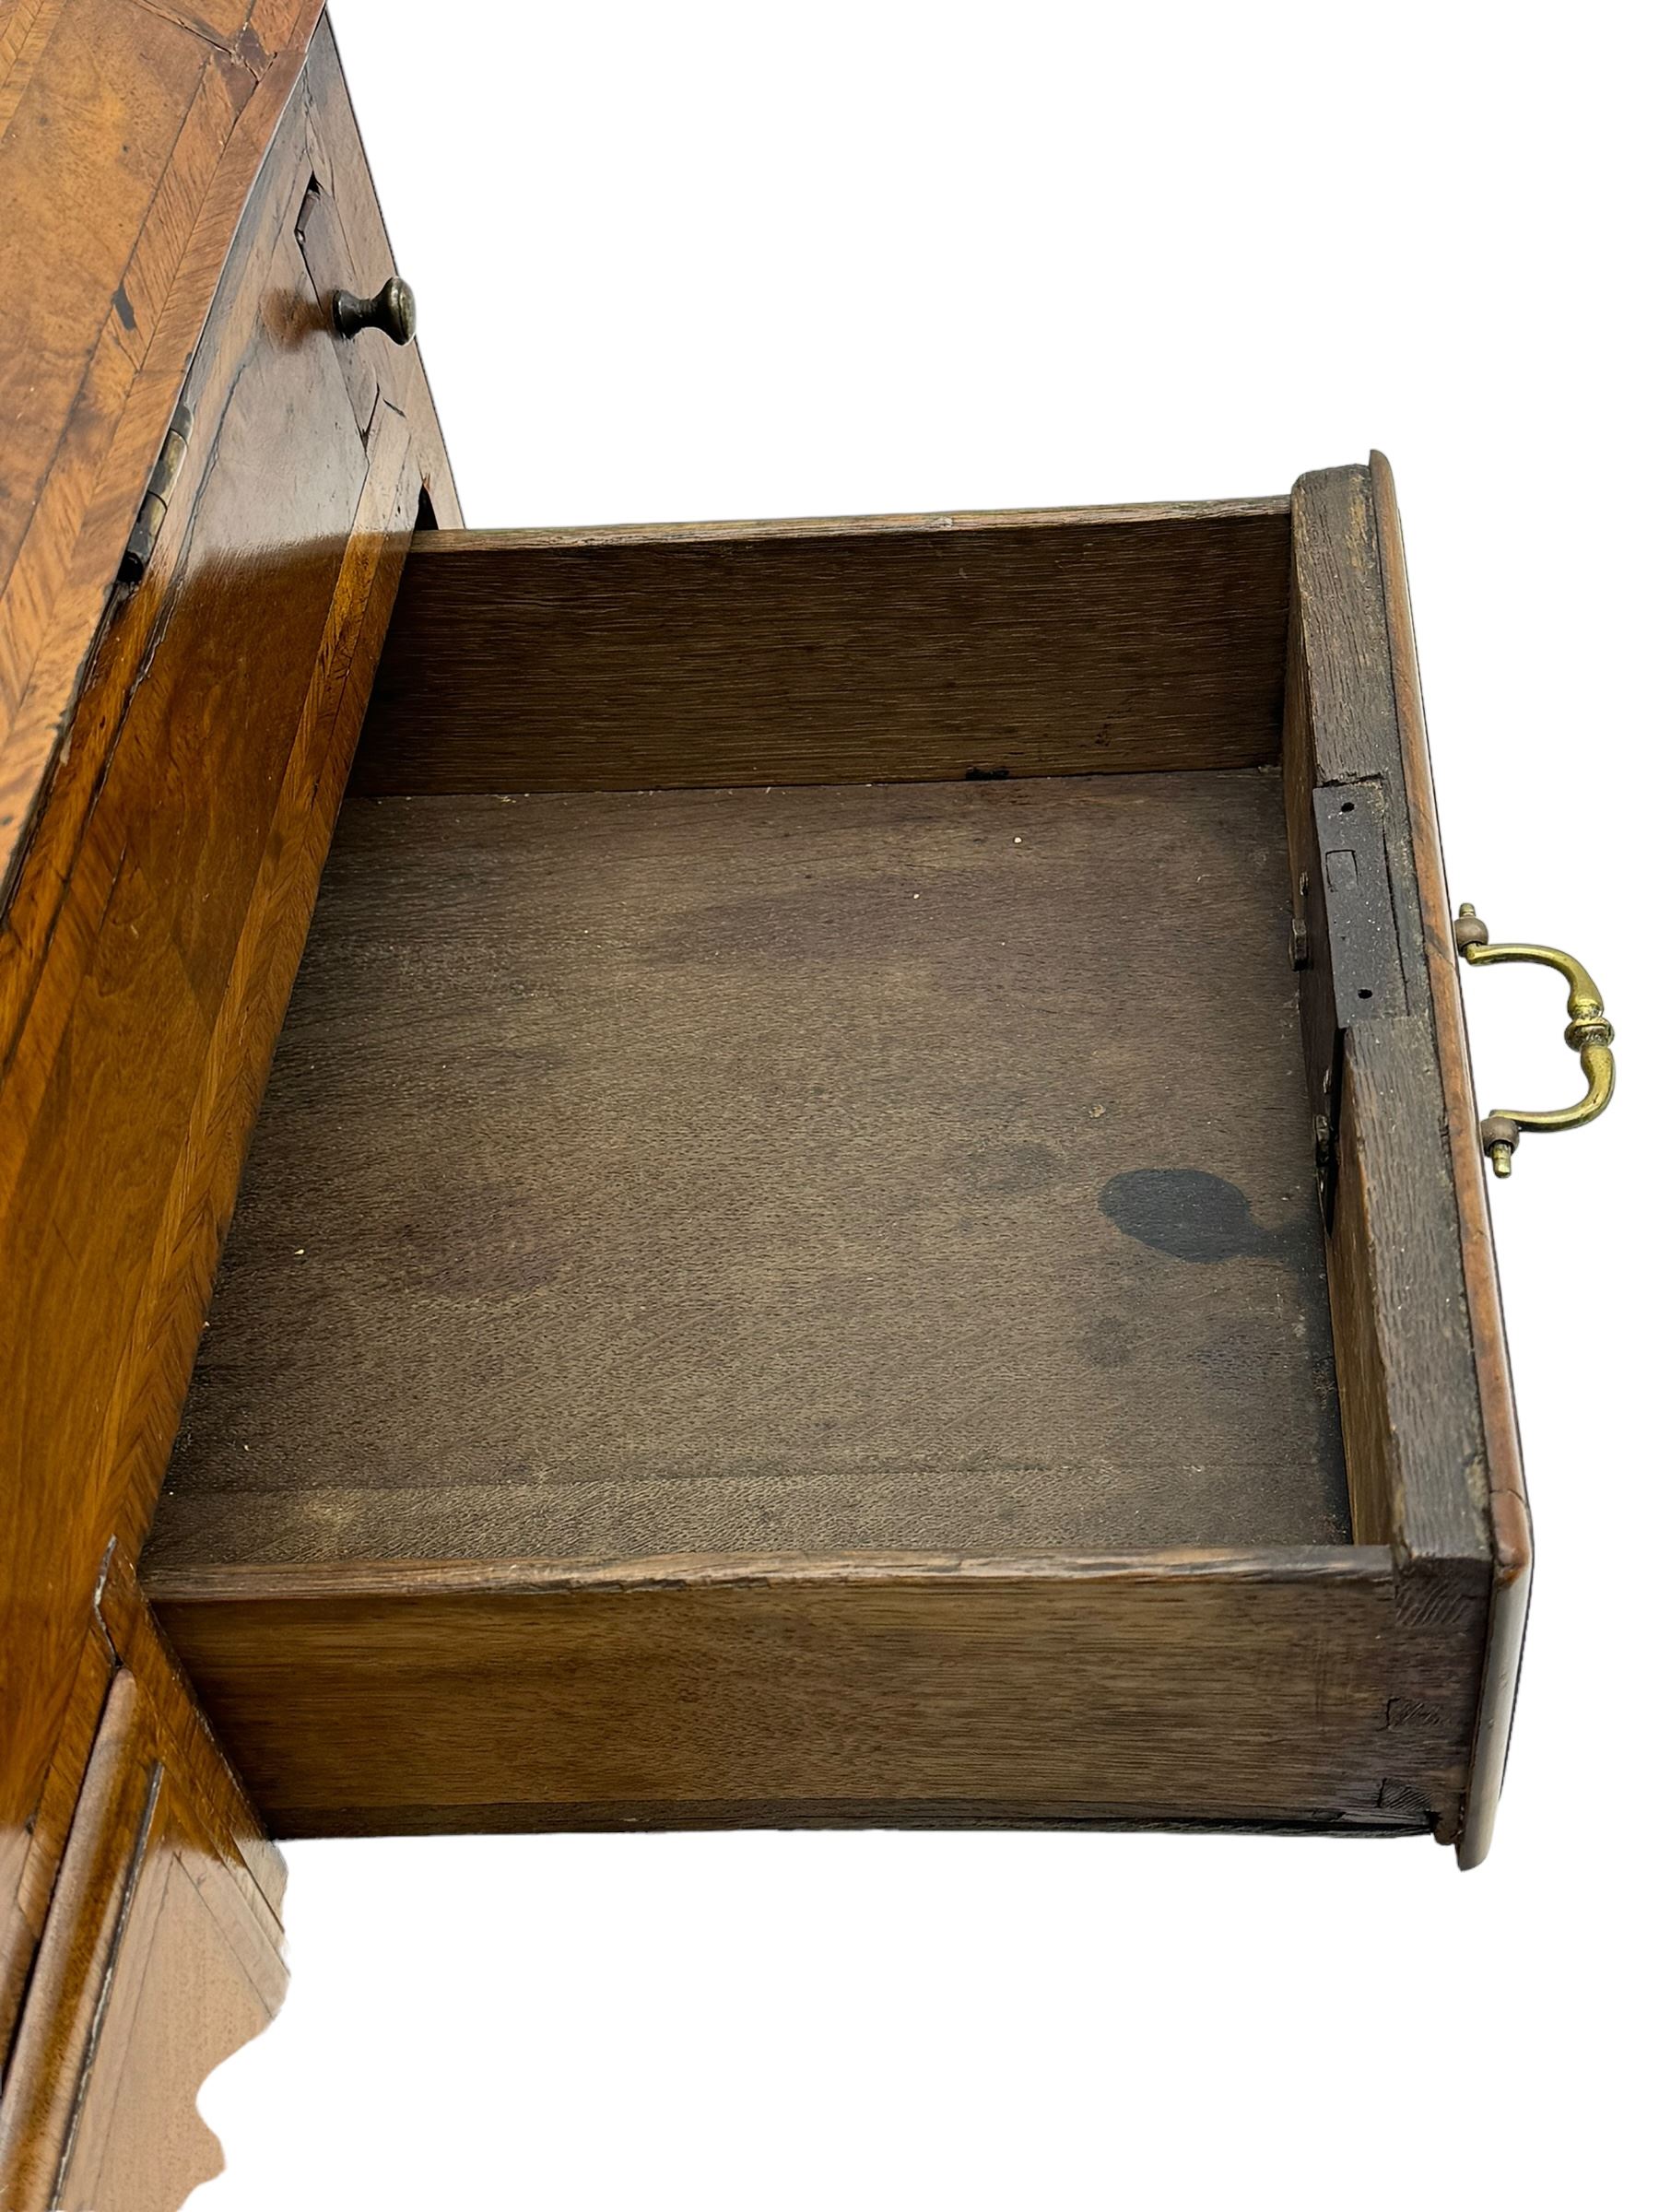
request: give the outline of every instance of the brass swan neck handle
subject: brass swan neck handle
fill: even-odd
[[[1490,944],[1487,927],[1468,903],[1462,905],[1453,930],[1457,951],[1472,967],[1524,960],[1549,967],[1563,976],[1569,984],[1567,1045],[1577,1053],[1588,1086],[1583,1099],[1567,1107],[1543,1112],[1507,1109],[1484,1116],[1480,1124],[1481,1144],[1499,1178],[1510,1175],[1513,1152],[1523,1131],[1555,1132],[1582,1126],[1606,1111],[1614,1092],[1613,1029],[1606,1017],[1599,990],[1583,963],[1559,948],[1531,944]]]

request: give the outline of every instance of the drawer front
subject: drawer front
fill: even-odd
[[[276,1912],[280,1862],[257,1838],[239,1790],[196,1724],[176,1677],[141,1660],[142,1675],[124,1667],[114,1676],[76,1815],[0,2108],[0,2200],[16,2212],[59,2205],[113,2212],[168,2212],[222,2165],[218,2145],[194,2109],[206,2076],[273,2018],[287,1985]]]
[[[0,1766],[0,1993],[15,1988],[34,1936],[19,1887],[43,1878],[29,1832],[70,1704],[100,1559],[112,1536],[137,1549],[166,1461],[272,1045],[279,1024],[424,480],[440,513],[454,506],[414,351],[354,392],[297,234],[302,208],[319,192],[319,151],[350,112],[320,104],[310,64],[284,112],[242,218],[182,395],[194,417],[187,450],[142,580],[112,607],[15,888],[0,954],[0,1492],[16,1502],[0,1535],[0,1586],[7,1609],[5,1706],[15,1720]],[[365,262],[386,252],[382,232],[362,248]],[[377,332],[357,343],[391,351]]]

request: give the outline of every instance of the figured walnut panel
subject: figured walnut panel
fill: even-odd
[[[96,2206],[100,2212],[174,2212],[192,2188],[221,2170],[219,2147],[196,2111],[196,2096],[208,2073],[271,2019],[287,1986],[277,1917],[282,1867],[205,1727],[136,1594],[128,1594],[113,1624],[131,1660],[112,1676],[0,2102],[0,2193],[10,2212],[42,2212],[51,2205]]]
[[[7,887],[66,729],[68,699],[91,651],[116,569],[257,168],[301,65],[317,0],[225,0],[210,15],[150,7],[138,0],[69,0],[23,12],[0,45],[0,887]]]
[[[35,1940],[60,1827],[41,1818],[65,1759],[100,1562],[112,1535],[137,1548],[165,1462],[247,1142],[425,477],[442,493],[448,473],[387,397],[362,435],[293,228],[316,160],[320,111],[298,80],[302,45],[264,72],[182,244],[100,484],[106,490],[159,394],[171,414],[191,344],[195,429],[147,572],[113,607],[84,685],[43,646],[30,684],[56,683],[51,719],[70,729],[12,883],[0,939],[0,1329],[6,1416],[0,1425],[0,1594],[6,1608],[0,1692],[9,1720],[0,1763],[0,2041]],[[117,39],[127,14],[200,44],[170,18],[112,2],[96,27]],[[104,503],[76,540],[76,562],[91,562],[116,506]],[[3,602],[10,636],[34,604],[16,566]],[[109,594],[130,510],[99,581],[100,606]],[[225,65],[249,66],[241,41]]]

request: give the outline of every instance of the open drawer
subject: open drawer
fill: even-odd
[[[1290,499],[1172,508],[644,531],[418,535],[252,1152],[143,1577],[210,1717],[276,1834],[655,1823],[1150,1822],[1433,1832],[1480,1856],[1496,1799],[1524,1605],[1527,1534],[1391,485],[1377,464],[1305,477]]]

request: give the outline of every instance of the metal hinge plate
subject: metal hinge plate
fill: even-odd
[[[1302,968],[1303,1024],[1313,1118],[1313,1137],[1321,1203],[1328,1222],[1334,1204],[1347,1033],[1359,1021],[1406,1013],[1406,997],[1387,857],[1386,794],[1380,780],[1316,786],[1311,794],[1316,851],[1317,880],[1303,878],[1299,963]]]
[[[1387,865],[1383,795],[1381,784],[1373,781],[1315,787],[1312,794],[1336,1027],[1345,1030],[1358,1020],[1406,1011],[1405,983]]]
[[[194,409],[182,402],[172,418],[117,572],[122,584],[138,583],[147,569],[188,445],[194,421]]]

